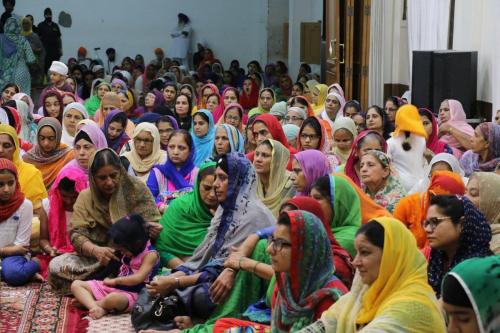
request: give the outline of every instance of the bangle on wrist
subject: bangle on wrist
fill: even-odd
[[[180,278],[178,277],[174,277],[174,278],[177,283],[177,289],[181,289]]]
[[[242,258],[241,256],[238,262],[238,267],[240,271],[242,268],[241,263],[243,259],[244,261],[245,257],[242,256]]]
[[[260,265],[260,262],[258,261],[256,261],[255,266],[254,264],[252,272],[255,273],[256,271],[256,269],[259,263]]]

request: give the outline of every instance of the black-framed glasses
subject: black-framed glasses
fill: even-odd
[[[284,246],[285,247],[291,247],[292,245],[291,243],[279,238],[276,238],[272,235],[268,237],[268,245],[272,245],[272,248],[274,252],[278,252],[282,250]]]
[[[422,226],[424,229],[428,227],[433,231],[439,224],[448,219],[452,219],[449,217],[432,217],[422,222]]]
[[[301,139],[305,141],[305,140],[310,139],[308,140],[313,141],[319,139],[319,136],[315,134],[308,134],[302,133],[300,136]]]

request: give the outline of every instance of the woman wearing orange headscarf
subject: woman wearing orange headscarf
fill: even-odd
[[[431,197],[435,195],[463,195],[465,191],[465,186],[460,175],[450,171],[434,171],[430,184],[426,192],[418,192],[407,196],[401,199],[395,207],[393,214],[395,218],[403,222],[410,230],[416,238],[418,247],[423,249],[427,244],[427,237],[424,229],[421,224],[426,217]]]

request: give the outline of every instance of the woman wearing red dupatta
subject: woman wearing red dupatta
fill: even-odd
[[[298,152],[294,148],[290,146],[286,137],[284,133],[281,125],[277,119],[273,115],[269,114],[262,114],[257,117],[252,126],[254,133],[254,137],[256,141],[257,145],[266,139],[273,139],[283,144],[290,152],[290,159],[286,169],[291,170],[291,162],[295,153]],[[249,160],[253,162],[255,152],[252,152],[246,155]]]

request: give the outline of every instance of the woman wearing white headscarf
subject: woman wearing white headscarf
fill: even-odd
[[[89,118],[88,112],[82,103],[74,102],[69,104],[65,107],[63,111],[62,134],[61,142],[73,148],[74,139],[77,131],[77,126],[79,122],[85,119]]]
[[[329,122],[331,127],[333,127],[334,122],[341,117],[343,117],[343,109],[346,102],[342,95],[335,91],[336,90],[332,90],[328,94],[325,101],[325,105],[323,111],[321,111],[320,116],[323,119]]]
[[[455,156],[451,154],[447,153],[439,153],[433,157],[425,171],[425,177],[420,179],[411,189],[408,194],[419,192],[425,192],[430,184],[430,179],[433,171],[440,170],[444,170],[451,171],[458,174],[463,178],[464,184],[467,184],[468,180],[465,176],[464,170],[461,167],[459,162]]]

